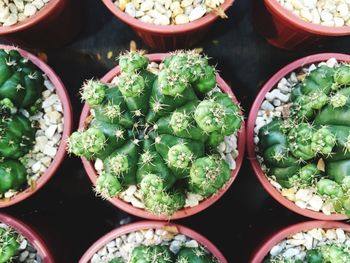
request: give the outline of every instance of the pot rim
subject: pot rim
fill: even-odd
[[[114,4],[112,0],[102,0],[106,7],[118,18],[132,27],[143,31],[157,33],[167,35],[174,35],[198,29],[212,23],[219,18],[219,15],[213,11],[198,19],[194,21],[185,24],[177,25],[156,25],[152,23],[146,23],[139,20],[129,15],[122,11]],[[225,11],[231,6],[232,6],[235,0],[226,0],[220,7]]]
[[[256,158],[254,139],[254,129],[258,110],[259,110],[267,92],[276,87],[277,83],[284,77],[296,70],[306,65],[319,62],[325,61],[331,58],[335,58],[339,61],[343,61],[350,62],[350,55],[335,53],[321,53],[304,57],[293,62],[283,67],[268,80],[261,89],[256,98],[251,108],[248,119],[247,128],[247,144],[248,158],[250,161],[256,176],[266,191],[278,202],[290,210],[306,217],[322,220],[345,220],[349,218],[345,215],[341,214],[336,214],[326,215],[322,212],[318,212],[307,209],[303,209],[299,207],[293,202],[284,197],[268,180],[265,174],[262,170],[258,161]]]
[[[65,0],[50,0],[47,4],[34,15],[19,22],[11,26],[0,26],[0,36],[9,34],[14,33],[25,30],[37,24],[43,20],[49,15],[54,12],[56,12],[59,7],[59,5]]]
[[[18,219],[4,213],[0,213],[0,223],[3,223],[7,225],[13,229],[24,237],[29,240],[30,243],[34,246],[44,262],[47,263],[54,263],[54,260],[52,255],[50,251],[41,237],[33,229],[23,222]]]
[[[307,22],[295,15],[290,11],[285,8],[279,3],[275,0],[263,0],[265,3],[267,8],[274,13],[290,23],[291,24],[299,29],[304,30],[311,33],[316,34],[328,36],[335,36],[350,35],[350,26],[336,27],[331,27],[310,23],[312,22]]]
[[[126,202],[118,198],[107,199],[109,202],[120,209],[132,215],[148,219],[157,220],[173,220],[188,217],[198,213],[206,209],[221,198],[231,185],[237,176],[242,164],[245,148],[245,124],[242,120],[242,125],[240,129],[237,133],[239,155],[236,159],[236,169],[232,171],[230,180],[214,195],[201,201],[198,206],[180,209],[173,216],[157,216],[143,209],[137,208]],[[97,175],[93,163],[83,158],[81,158],[85,169],[94,186],[96,184]],[[226,93],[230,95],[235,103],[239,103],[227,83],[217,74],[217,82],[219,87]],[[120,73],[120,68],[117,66],[110,71],[100,80],[107,83],[108,83],[116,76]],[[80,117],[79,125],[79,129],[83,129],[85,126],[85,118],[89,115],[90,109],[87,104],[85,104]],[[155,54],[147,55],[150,61],[160,61],[171,54],[169,53],[159,53]]]
[[[223,255],[214,244],[205,237],[193,230],[184,226],[177,224],[167,222],[151,221],[142,221],[134,223],[128,224],[112,230],[100,238],[92,245],[87,250],[79,261],[79,263],[87,263],[97,251],[103,247],[109,242],[117,237],[141,230],[152,229],[159,229],[167,226],[172,227],[176,227],[179,234],[182,234],[198,242],[206,248],[212,255],[218,259],[220,263],[228,263],[228,262]]]
[[[52,177],[65,157],[66,155],[67,138],[68,138],[71,132],[72,128],[72,109],[68,94],[61,80],[51,68],[37,57],[30,53],[22,49],[13,46],[5,45],[0,44],[0,49],[11,50],[16,50],[24,57],[28,59],[40,69],[48,78],[51,82],[55,88],[56,93],[59,97],[63,107],[63,119],[64,125],[61,140],[56,154],[46,171],[36,181],[36,185],[34,190],[29,187],[18,193],[14,196],[9,199],[11,200],[0,201],[0,208],[7,207],[22,201],[26,199],[36,192],[46,184]]]
[[[298,233],[304,231],[310,230],[316,228],[330,229],[331,228],[341,228],[347,232],[350,232],[350,225],[341,222],[329,221],[317,221],[313,220],[315,221],[310,221],[298,223],[284,228],[271,236],[262,244],[254,254],[252,258],[251,263],[261,263],[265,257],[275,245],[284,239],[290,236]]]

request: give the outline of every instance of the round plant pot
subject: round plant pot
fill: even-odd
[[[6,40],[15,44],[29,48],[49,48],[58,47],[70,41],[79,30],[78,16],[73,9],[73,1],[67,0],[51,0],[48,4],[41,9],[34,15],[12,26],[0,27],[0,38],[6,39]]]
[[[200,234],[186,227],[176,224],[169,223],[165,222],[145,221],[134,223],[122,226],[108,233],[94,243],[85,253],[80,260],[79,263],[85,263],[89,262],[94,254],[102,248],[108,243],[112,240],[124,235],[137,231],[151,229],[158,229],[166,227],[175,227],[180,235],[182,234],[196,241],[203,246],[221,263],[228,263],[228,262],[219,250],[206,238]]]
[[[55,90],[61,101],[63,109],[63,116],[64,126],[61,141],[57,152],[50,165],[47,169],[44,174],[37,179],[35,188],[28,188],[18,193],[14,196],[7,200],[0,200],[0,208],[7,207],[22,201],[29,197],[45,185],[52,177],[65,157],[66,153],[67,138],[68,138],[71,132],[72,126],[72,110],[68,94],[61,80],[49,66],[38,58],[30,53],[26,51],[12,46],[0,45],[0,49],[12,50],[13,49],[17,50],[22,56],[28,59],[40,69],[47,77],[51,81],[55,88]]]
[[[335,228],[340,228],[348,232],[350,231],[350,225],[343,223],[339,222],[321,221],[309,221],[300,223],[287,227],[268,238],[254,253],[250,263],[259,263],[263,262],[264,258],[268,255],[273,246],[274,246],[284,239],[290,236],[298,233],[303,231],[307,231],[316,228],[330,229]]]
[[[232,171],[230,180],[226,184],[225,186],[212,196],[200,202],[198,206],[188,208],[184,208],[178,211],[173,216],[158,216],[150,213],[143,209],[137,208],[126,202],[118,198],[108,199],[113,205],[130,214],[147,219],[158,220],[167,220],[178,219],[191,216],[207,208],[220,199],[223,194],[227,191],[235,179],[240,169],[243,159],[245,148],[245,124],[243,121],[241,128],[237,133],[238,143],[238,150],[239,154],[236,160],[236,169]],[[94,185],[96,184],[97,176],[93,163],[82,157],[82,161],[86,171],[90,179]],[[238,103],[237,100],[228,84],[217,74],[217,81],[218,85],[222,91],[228,94],[232,97],[233,102]],[[85,103],[80,118],[79,129],[84,129],[86,124],[86,120],[90,113],[90,107]],[[101,80],[103,82],[108,83],[112,81],[112,79],[120,73],[120,68],[117,66],[106,74]],[[171,54],[160,53],[156,54],[147,55],[150,61],[159,62]]]
[[[179,25],[167,25],[165,26],[142,22],[120,10],[113,2],[112,0],[102,0],[107,7],[114,15],[127,24],[136,32],[138,36],[142,38],[145,43],[152,48],[155,48],[163,50],[171,50],[183,48],[188,48],[196,44],[203,39],[210,29],[211,25],[220,17],[214,11],[207,14],[203,17],[190,23]],[[234,0],[227,0],[219,7],[225,11],[233,4]]]
[[[343,36],[350,35],[350,26],[336,27],[329,27],[311,23],[303,20],[285,8],[275,0],[259,0],[255,2],[253,11],[255,22],[254,20],[255,27],[266,39],[269,43],[277,47],[290,50],[307,46],[309,46],[318,42],[323,41],[331,37]]]
[[[266,191],[278,202],[290,210],[307,217],[322,220],[345,220],[349,218],[346,215],[338,214],[325,215],[324,213],[300,208],[294,203],[283,196],[281,194],[268,180],[265,174],[262,170],[260,164],[257,159],[255,150],[254,137],[254,129],[258,112],[265,97],[266,93],[273,89],[282,78],[301,67],[314,63],[325,61],[331,58],[335,58],[339,61],[343,61],[350,62],[350,56],[348,55],[336,53],[323,53],[309,56],[302,58],[291,63],[281,69],[267,81],[258,94],[252,106],[249,116],[247,126],[247,143],[248,155],[254,171],[258,179]]]
[[[30,227],[21,221],[15,218],[3,213],[0,213],[0,223],[3,223],[9,226],[20,234],[28,240],[34,247],[37,251],[41,258],[43,263],[53,263],[55,262],[51,252],[50,251],[41,236]]]

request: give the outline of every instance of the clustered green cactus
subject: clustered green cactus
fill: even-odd
[[[267,174],[274,177],[281,186],[287,188],[294,186],[314,186],[318,193],[332,202],[336,212],[350,214],[349,180],[350,170],[350,65],[342,64],[337,67],[319,66],[308,74],[303,81],[292,89],[292,105],[290,117],[284,118],[276,118],[271,122],[260,129],[259,134],[259,150],[268,169]]]
[[[143,200],[147,210],[157,215],[171,215],[185,205],[185,191],[192,191],[207,197],[219,190],[230,179],[230,168],[217,154],[217,146],[224,140],[224,136],[233,134],[238,131],[241,125],[242,117],[238,106],[234,104],[229,96],[220,92],[214,92],[210,97],[206,94],[216,87],[216,76],[214,67],[210,66],[206,57],[191,51],[177,51],[163,61],[163,67],[157,75],[147,70],[148,58],[139,52],[128,52],[119,57],[121,73],[111,85],[92,80],[86,82],[81,90],[82,98],[90,106],[93,117],[88,127],[84,130],[73,133],[69,140],[69,152],[90,160],[102,159],[104,165],[103,172],[98,178],[96,185],[96,191],[105,198],[115,197],[129,185],[138,185],[143,195]]]
[[[34,126],[28,118],[21,113],[20,109],[24,109],[30,114],[36,113],[41,100],[41,95],[44,85],[44,80],[42,72],[30,61],[22,56],[15,50],[7,51],[0,48],[0,197],[9,190],[18,190],[26,183],[26,170],[20,159],[28,153],[31,149],[35,140],[35,130]]]
[[[130,261],[129,259],[128,263],[217,263],[217,260],[205,249],[203,247],[193,248],[184,247],[180,249],[179,253],[176,255],[170,251],[169,246],[165,245],[152,245],[148,246],[144,245],[139,245],[134,248],[131,254]],[[121,258],[116,258],[108,262],[111,263],[124,263],[125,261]]]
[[[350,253],[349,248],[344,245],[332,244],[326,244],[313,249],[311,249],[306,251],[306,255],[304,260],[298,259],[285,259],[281,256],[273,257],[269,256],[265,259],[263,263],[326,263],[324,262],[331,263],[346,263],[350,262]]]
[[[16,254],[18,250],[20,244],[19,243],[19,235],[11,229],[10,228],[6,228],[0,227],[0,263],[12,262],[11,261]]]

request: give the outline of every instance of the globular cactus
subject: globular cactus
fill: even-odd
[[[30,120],[26,117],[20,114],[3,114],[0,118],[0,157],[4,158],[8,158],[17,159],[23,156],[30,151],[35,140],[35,130]]]
[[[174,255],[170,250],[168,246],[164,245],[154,245],[150,246],[140,245],[133,249],[130,259],[128,262],[131,263],[173,263],[174,261]]]
[[[111,260],[107,263],[124,263],[125,261],[121,258],[116,258]]]
[[[183,247],[179,252],[176,259],[175,263],[215,263],[218,261],[202,247],[194,248]]]
[[[26,170],[21,162],[25,162],[24,156],[31,150],[35,140],[35,134],[36,130],[28,115],[22,112],[26,112],[30,115],[34,114],[41,106],[41,93],[44,87],[44,80],[43,73],[30,61],[20,55],[18,51],[14,50],[9,51],[0,49],[0,144],[0,194],[2,195],[9,190],[19,191],[22,186],[25,186],[26,178]]]
[[[229,180],[230,176],[230,170],[227,163],[223,160],[217,155],[212,155],[197,159],[193,164],[190,171],[190,175],[189,182],[190,188],[193,192],[198,193],[204,196],[210,196],[223,187],[225,183]]]
[[[14,103],[16,107],[27,108],[33,105],[41,96],[41,92],[44,87],[44,80],[42,72],[30,61],[28,59],[24,58],[15,50],[8,51],[1,49],[0,52],[0,99],[8,98]]]
[[[187,192],[193,190],[207,197],[215,193],[229,180],[230,170],[225,161],[216,155],[217,147],[224,140],[224,136],[235,134],[241,126],[242,118],[239,108],[228,95],[220,92],[213,92],[209,97],[207,93],[216,86],[215,69],[209,65],[206,57],[191,51],[192,52],[176,52],[164,60],[163,66],[157,75],[147,70],[148,59],[137,52],[124,53],[120,58],[121,74],[115,77],[111,84],[105,84],[94,80],[86,81],[81,91],[82,98],[91,108],[91,117],[86,130],[73,133],[68,142],[68,150],[74,154],[91,160],[100,159],[103,163],[103,172],[97,182],[95,190],[105,198],[116,197],[126,186],[138,184],[146,210],[158,215],[170,215],[184,207]],[[206,178],[203,164],[207,157],[210,161],[209,173],[213,176]],[[206,102],[212,105],[208,110],[205,106]],[[211,121],[212,125],[207,125],[206,121]]]
[[[350,174],[350,70],[350,65],[342,64],[334,68],[321,66],[310,72],[300,84],[292,89],[292,110],[289,119],[277,118],[259,130],[259,149],[267,168],[267,174],[274,177],[282,186],[288,188],[293,186],[316,187],[319,194],[332,201],[337,212],[349,213],[349,201],[346,197],[348,193],[345,180]]]
[[[0,162],[0,194],[3,194],[12,189],[16,190],[23,186],[26,181],[26,169],[23,165],[23,164],[18,161],[14,160],[6,159],[1,161]]]
[[[19,241],[19,237],[17,233],[12,230],[8,228],[2,228],[1,226],[0,231],[0,263],[2,263],[11,262],[11,261],[16,254],[20,245]]]

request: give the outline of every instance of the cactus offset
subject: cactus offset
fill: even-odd
[[[229,180],[230,170],[225,162],[215,155],[217,145],[224,141],[224,136],[235,134],[241,126],[242,118],[239,108],[228,95],[214,91],[209,98],[206,93],[216,86],[215,68],[209,65],[206,57],[192,51],[182,51],[174,53],[164,60],[164,66],[157,75],[147,70],[148,59],[138,52],[130,52],[120,56],[121,74],[115,77],[111,85],[92,80],[85,82],[81,92],[82,98],[91,108],[92,120],[86,130],[73,133],[69,140],[69,151],[76,155],[92,160],[99,158],[103,161],[103,172],[98,178],[95,190],[104,198],[116,197],[126,186],[138,184],[146,210],[158,215],[170,215],[185,206],[186,192],[190,191],[188,184],[193,185],[193,190],[207,196],[214,194]],[[192,167],[201,167],[200,162],[204,162],[205,158],[210,159],[209,178],[202,173],[197,176],[201,177],[196,180],[193,170],[204,169]],[[206,104],[211,104],[210,110],[206,110]]]

